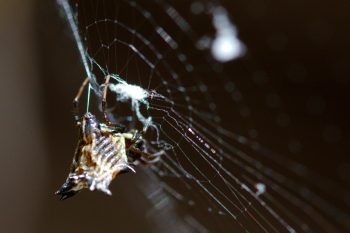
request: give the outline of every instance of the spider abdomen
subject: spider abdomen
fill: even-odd
[[[110,135],[106,136],[102,136],[96,139],[96,144],[91,154],[92,160],[96,162],[96,167],[95,169],[100,171],[101,173],[105,172],[114,173],[118,171],[121,167],[120,165],[124,164],[127,165],[127,157],[125,151],[125,141],[123,137],[119,137]]]

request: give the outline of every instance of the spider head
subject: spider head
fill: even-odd
[[[99,123],[94,115],[89,112],[87,112],[83,117],[82,119],[81,130],[84,140],[87,142],[91,141],[92,137],[95,135],[100,133],[100,128]]]

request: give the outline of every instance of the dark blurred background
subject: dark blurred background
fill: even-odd
[[[83,192],[76,198],[62,202],[53,194],[65,179],[77,139],[77,133],[71,117],[71,103],[84,74],[77,50],[66,22],[60,15],[55,1],[4,1],[0,2],[0,36],[1,116],[1,157],[0,232],[151,232],[151,223],[143,217],[150,206],[137,185],[138,176],[124,176],[112,185],[113,197],[107,197],[97,192]],[[350,165],[349,152],[349,111],[350,57],[349,6],[346,1],[329,2],[273,1],[262,1],[251,0],[242,2],[224,1],[228,10],[232,10],[233,19],[239,29],[241,39],[249,50],[248,55],[235,65],[250,64],[237,73],[245,74],[247,69],[251,69],[250,76],[240,83],[240,90],[244,93],[248,105],[252,106],[254,123],[260,134],[256,140],[271,150],[285,155],[322,175],[335,181],[342,189],[343,200],[349,204]]]

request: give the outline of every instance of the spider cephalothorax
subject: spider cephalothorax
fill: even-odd
[[[135,129],[128,132],[124,132],[123,128],[116,126],[109,121],[105,112],[107,87],[109,80],[109,75],[106,79],[104,94],[102,101],[102,106],[104,113],[106,123],[100,123],[93,114],[88,112],[81,118],[77,115],[78,111],[77,107],[79,98],[85,86],[88,82],[88,79],[85,80],[76,97],[73,102],[75,109],[74,114],[74,118],[79,129],[79,139],[78,143],[69,174],[66,181],[56,193],[57,195],[61,195],[61,199],[65,199],[74,195],[83,189],[86,188],[92,191],[96,189],[110,195],[112,195],[108,187],[113,179],[119,174],[135,170],[131,167],[138,162],[145,164],[150,164],[156,162],[160,153],[154,154],[147,153],[144,148],[137,146],[144,144],[141,136],[144,131],[139,132]]]

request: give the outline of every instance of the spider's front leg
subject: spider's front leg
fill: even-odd
[[[115,129],[115,132],[124,132],[125,130],[125,126],[123,125],[114,123],[109,119],[107,111],[107,95],[108,87],[110,80],[111,76],[109,75],[108,74],[105,78],[104,88],[103,90],[103,94],[101,102],[101,106],[103,114],[104,119],[106,123],[106,128],[113,129]]]
[[[142,142],[141,136],[142,138],[142,136],[145,132],[145,130],[140,131],[140,132],[136,130],[134,132],[134,130],[132,131],[128,132],[133,134],[133,135],[131,139],[130,138],[129,146],[131,146],[141,140]]]
[[[76,123],[76,125],[80,125],[79,108],[79,100],[85,88],[89,81],[89,78],[86,78],[81,85],[76,96],[73,101],[73,108],[72,112],[74,120]]]
[[[161,155],[165,153],[164,152],[163,150],[153,154],[148,153],[141,150],[133,146],[130,146],[127,153],[128,157],[130,157],[134,162],[137,161],[144,165],[152,165],[159,161]]]
[[[107,108],[107,93],[108,87],[110,80],[110,75],[107,75],[105,78],[104,88],[103,93],[101,105],[102,105],[102,110],[103,114],[106,124],[110,126],[114,125],[116,125],[112,123],[108,117]]]
[[[139,132],[133,130],[123,134],[123,135],[126,140],[126,144],[127,154],[128,158],[132,161],[130,162],[133,163],[137,161],[144,165],[151,165],[159,161],[160,156],[165,152],[163,150],[153,154],[144,151],[146,150],[144,140],[140,138],[144,133],[145,131],[143,130]]]

